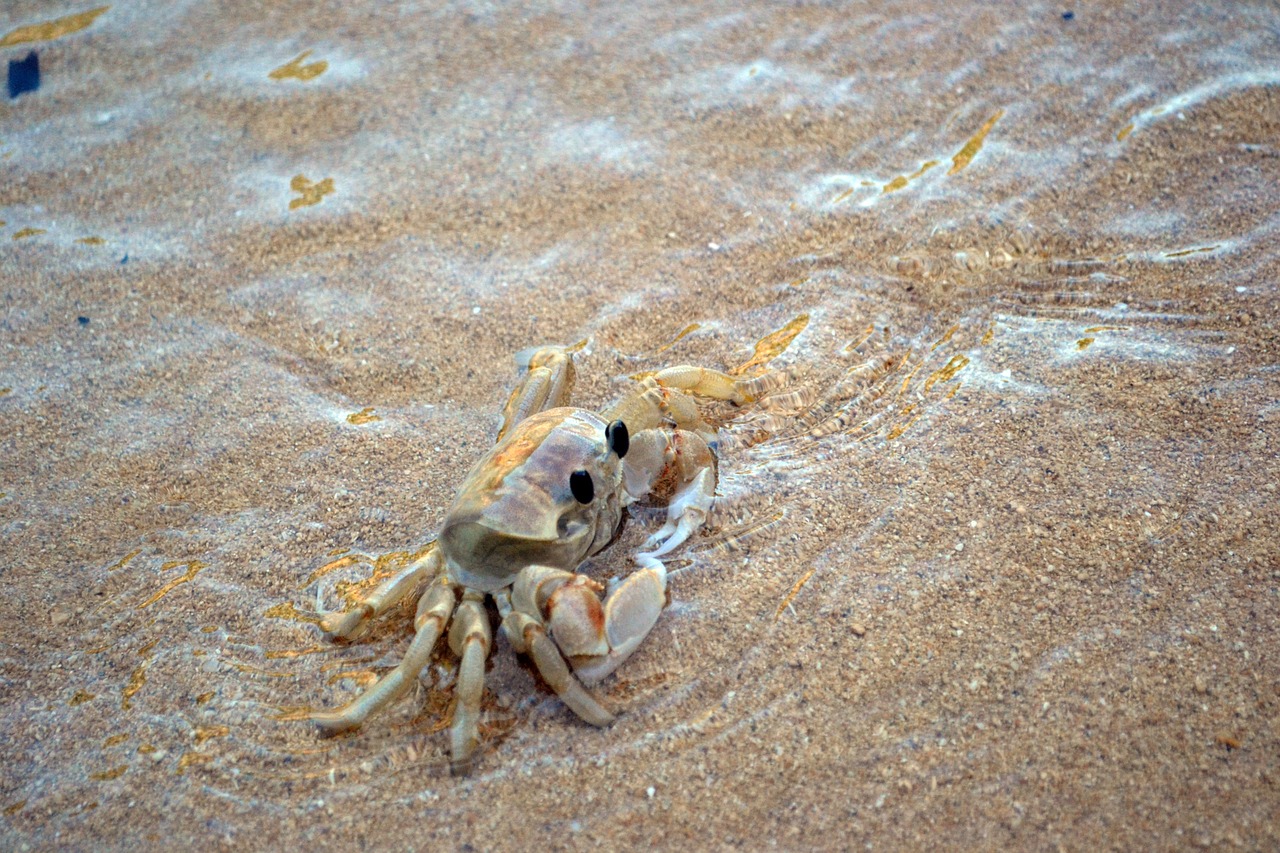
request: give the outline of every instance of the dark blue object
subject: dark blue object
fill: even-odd
[[[90,318],[86,316],[78,316],[77,319],[78,323],[82,326],[87,326],[90,322]]]
[[[1072,20],[1074,17],[1074,11],[1066,11],[1062,13],[1062,19],[1068,21]]]
[[[37,53],[32,50],[25,59],[8,61],[8,92],[11,100],[26,92],[35,91],[40,87],[40,73]]]

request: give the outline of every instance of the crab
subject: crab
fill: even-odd
[[[324,734],[353,730],[410,689],[446,630],[450,649],[460,659],[450,737],[451,767],[455,774],[468,771],[476,754],[485,662],[494,642],[485,597],[494,599],[504,635],[517,653],[528,655],[543,679],[583,721],[605,727],[615,718],[588,689],[618,668],[650,634],[667,602],[668,572],[661,559],[701,528],[714,499],[717,475],[716,432],[703,418],[695,397],[742,405],[757,399],[768,386],[769,375],[746,379],[695,366],[670,367],[652,374],[600,414],[568,405],[575,378],[572,347],[544,346],[516,356],[524,375],[507,402],[495,446],[476,463],[461,485],[433,546],[423,557],[383,583],[352,610],[326,615],[321,626],[331,638],[356,639],[368,629],[370,621],[421,588],[414,624],[414,637],[400,664],[343,707],[310,715]],[[656,487],[670,491],[665,524],[642,544],[629,574],[604,586],[577,569],[614,539],[628,505],[650,494]]]

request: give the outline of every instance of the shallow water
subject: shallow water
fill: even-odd
[[[40,55],[41,87],[0,104],[0,276],[4,297],[0,397],[3,662],[0,679],[5,848],[150,842],[543,844],[866,845],[1275,846],[1277,727],[1277,273],[1280,16],[1271,4],[1110,9],[914,3],[744,8],[739,4],[550,5],[535,15],[496,3],[319,9],[303,4],[115,4],[102,10],[17,1],[0,21],[0,59]],[[488,676],[482,753],[471,777],[449,778],[445,763],[453,660],[442,653],[417,693],[349,736],[323,741],[289,714],[342,702],[401,656],[410,620],[395,613],[359,644],[327,643],[315,620],[428,543],[464,472],[491,442],[521,348],[583,340],[578,400],[599,407],[639,372],[674,363],[740,368],[770,339],[766,369],[785,370],[816,406],[758,421],[727,426],[715,525],[673,558],[672,604],[643,649],[597,692],[620,718],[605,731],[578,722],[499,639]],[[592,570],[616,574],[656,521],[643,509]]]

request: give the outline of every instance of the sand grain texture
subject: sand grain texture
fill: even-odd
[[[0,17],[0,61],[39,51],[42,87],[0,104],[0,626],[0,847],[15,849],[247,846],[798,848],[1273,849],[1280,845],[1279,413],[1280,15],[1274,4],[738,4],[490,4],[116,3],[77,28],[23,29],[97,8],[17,0]],[[490,665],[481,758],[468,779],[446,774],[450,657],[442,653],[418,692],[353,735],[326,741],[281,714],[343,701],[400,658],[411,626],[402,611],[352,646],[326,643],[314,615],[429,541],[465,471],[490,443],[518,349],[588,339],[578,361],[582,404],[600,406],[638,372],[682,361],[729,369],[750,361],[755,343],[804,315],[808,323],[772,361],[822,403],[758,445],[743,423],[727,432],[716,525],[674,557],[673,603],[642,650],[597,692],[620,718],[604,731],[577,721],[500,639]],[[621,572],[655,516],[641,511],[593,571]],[[778,519],[729,551],[734,532]]]

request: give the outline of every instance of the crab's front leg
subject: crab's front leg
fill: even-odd
[[[524,593],[518,603],[513,603],[514,591],[499,593],[496,597],[499,610],[503,618],[501,629],[517,653],[529,655],[545,681],[581,719],[598,726],[608,725],[614,718],[583,686],[567,666],[561,651],[547,634],[544,618],[535,602],[526,600]],[[543,566],[531,566],[522,571],[521,578],[527,573],[535,576],[539,570],[560,574],[570,579],[576,577],[571,573]]]
[[[628,493],[637,497],[650,493],[658,479],[670,477],[674,482],[674,492],[669,500],[665,525],[643,543],[637,561],[643,563],[642,558],[656,558],[666,554],[682,543],[702,526],[713,503],[716,484],[716,458],[705,437],[696,431],[653,429],[640,432],[631,443],[635,450],[628,454],[624,464],[625,487]]]

